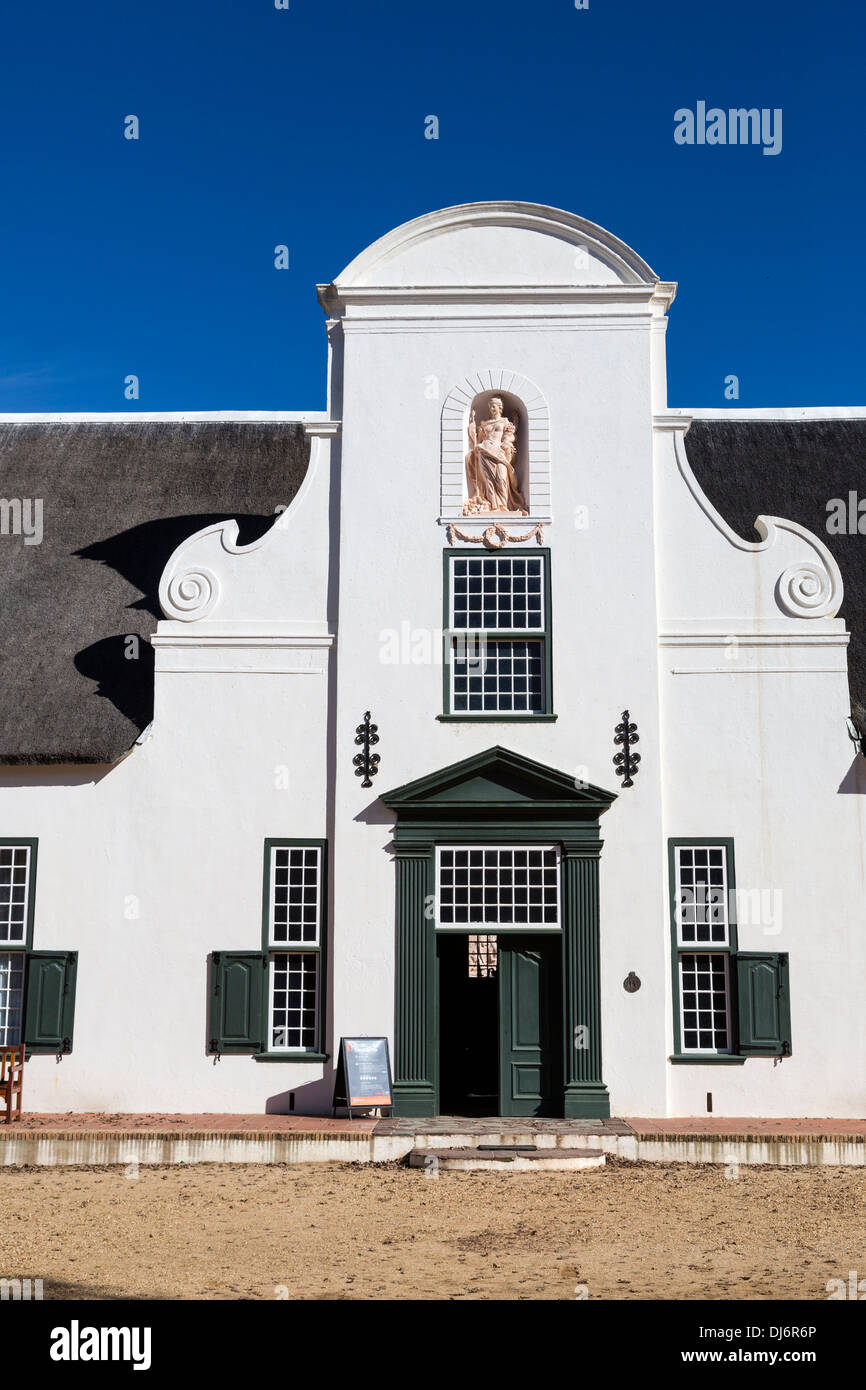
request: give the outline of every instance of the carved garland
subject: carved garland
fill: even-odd
[[[449,524],[447,528],[448,544],[453,545],[455,538],[470,543],[483,543],[487,548],[494,549],[502,548],[510,543],[516,543],[528,541],[534,537],[540,546],[544,541],[544,526],[540,524],[520,534],[511,533],[500,523],[495,523],[479,534],[467,533],[454,524]]]

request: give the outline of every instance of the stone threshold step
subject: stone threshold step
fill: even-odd
[[[506,1149],[496,1146],[489,1147],[435,1148],[415,1148],[407,1155],[406,1162],[410,1168],[423,1168],[429,1172],[448,1171],[526,1171],[530,1170],[569,1171],[602,1167],[605,1163],[605,1154],[601,1149],[548,1147],[537,1149],[526,1147]]]

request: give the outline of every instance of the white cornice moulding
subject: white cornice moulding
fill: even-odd
[[[698,408],[684,409],[672,408],[654,415],[654,425],[660,429],[673,429],[686,427],[694,420],[765,421],[769,422],[837,420],[855,420],[866,419],[866,406],[811,406],[807,407],[768,407],[744,409],[734,408]]]
[[[691,619],[666,618],[660,621],[658,639],[661,645],[693,645],[725,643],[735,638],[742,643],[780,643],[793,646],[803,645],[847,643],[849,637],[843,618],[815,619],[805,628],[798,619],[771,618],[752,619],[739,616],[729,618]]]
[[[39,423],[173,423],[221,422],[258,423],[299,423],[312,425],[320,421],[327,422],[327,412],[303,411],[209,411],[139,412],[130,410],[126,412],[78,412],[0,413],[0,423],[18,424]]]
[[[488,305],[492,304],[521,305],[573,304],[646,306],[649,311],[658,306],[667,307],[673,300],[675,289],[673,285],[645,284],[585,285],[443,286],[405,287],[383,286],[344,287],[332,284],[317,286],[318,300],[330,318],[336,319],[353,307],[409,305]]]
[[[184,621],[160,620],[156,634],[150,640],[154,647],[166,646],[196,648],[204,646],[234,648],[291,648],[306,649],[327,648],[334,645],[337,635],[318,624],[288,623],[242,623],[210,624],[203,619],[193,631]]]
[[[305,433],[308,438],[320,437],[325,438],[332,438],[338,436],[341,432],[343,422],[327,419],[320,420],[305,424]]]

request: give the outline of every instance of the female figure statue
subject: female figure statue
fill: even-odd
[[[511,421],[504,414],[502,398],[492,397],[489,403],[489,417],[478,424],[472,408],[468,430],[470,449],[466,456],[466,465],[469,497],[462,514],[510,513],[527,516],[527,506],[519,487],[513,465],[516,452],[517,420]]]

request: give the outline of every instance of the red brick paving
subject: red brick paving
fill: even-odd
[[[643,1135],[662,1135],[675,1137],[682,1134],[697,1135],[740,1134],[762,1136],[837,1136],[866,1137],[866,1119],[810,1118],[755,1118],[706,1116],[679,1118],[653,1118],[628,1117],[626,1121],[636,1133]]]
[[[353,1120],[318,1116],[243,1114],[129,1114],[85,1113],[43,1114],[24,1112],[21,1121],[12,1125],[0,1124],[0,1137],[7,1137],[27,1131],[44,1131],[101,1133],[142,1131],[156,1133],[226,1133],[371,1132],[378,1122],[375,1118]]]
[[[124,1114],[94,1113],[39,1114],[25,1112],[20,1123],[12,1125],[0,1124],[0,1138],[29,1132],[41,1132],[102,1134],[140,1132],[167,1134],[201,1133],[371,1133],[380,1122],[375,1118],[348,1119],[317,1116],[207,1113],[203,1114]],[[866,1119],[717,1117],[705,1116],[683,1118],[631,1117],[622,1122],[638,1134],[648,1136],[717,1135],[866,1137]],[[424,1128],[424,1119],[416,1121],[419,1130]]]

